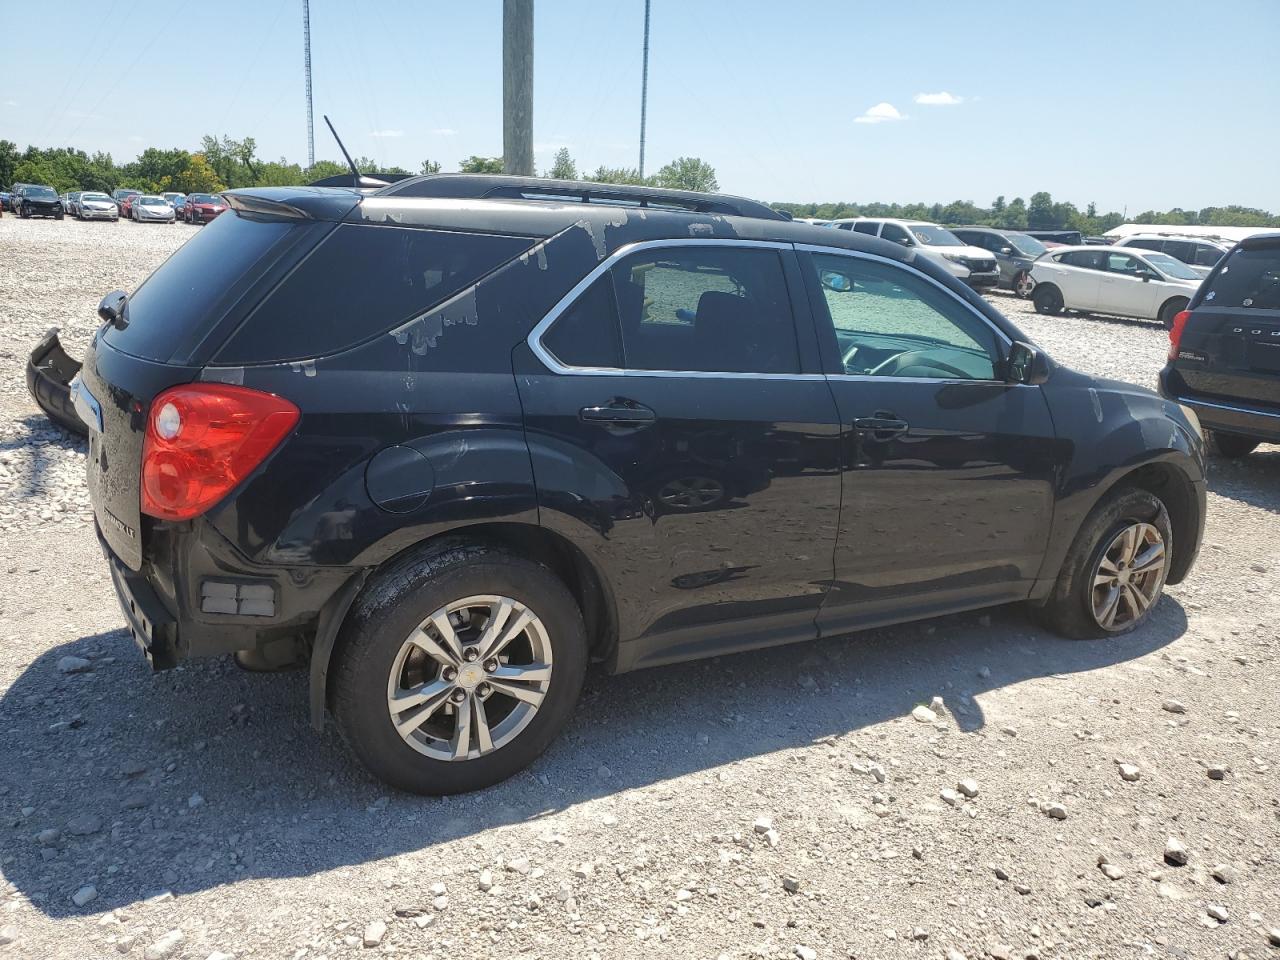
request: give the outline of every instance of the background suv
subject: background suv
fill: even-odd
[[[1037,313],[1057,314],[1064,308],[1089,313],[1108,314],[1160,321],[1166,329],[1172,328],[1174,316],[1183,309],[1200,285],[1200,277],[1185,264],[1165,254],[1145,251],[1140,249],[1089,245],[1054,249],[1036,261],[1030,273],[1034,282],[1032,297]]]
[[[951,228],[951,232],[966,244],[986,250],[995,258],[999,271],[999,286],[1012,291],[1022,298],[1028,297],[1034,284],[1030,276],[1030,270],[1035,260],[1048,250],[1039,240],[1022,233],[981,226]]]
[[[1174,318],[1168,362],[1159,376],[1162,394],[1194,409],[1207,428],[1211,449],[1221,457],[1239,457],[1248,454],[1261,442],[1280,443],[1280,233],[1256,235],[1236,245],[1207,278],[1187,309]]]
[[[39,217],[52,217],[59,220],[64,218],[62,199],[51,186],[28,184],[22,184],[17,186],[13,196],[13,202],[16,214],[22,218]]]
[[[1131,247],[1165,253],[1186,264],[1200,277],[1206,277],[1212,268],[1231,249],[1231,242],[1210,238],[1181,236],[1162,234],[1134,234],[1114,242],[1115,247]]]
[[[880,238],[914,250],[936,262],[952,275],[976,288],[992,287],[998,283],[1000,274],[993,254],[979,247],[967,245],[950,231],[936,224],[919,221],[860,218],[834,220],[831,225],[837,228]]]
[[[112,579],[134,636],[157,669],[193,656],[235,652],[245,667],[307,666],[314,722],[331,710],[356,754],[379,777],[409,790],[444,794],[492,784],[529,764],[569,720],[590,658],[616,672],[1014,601],[1028,601],[1046,624],[1069,637],[1110,637],[1144,623],[1166,584],[1185,577],[1201,542],[1204,503],[1203,448],[1194,419],[1148,390],[1084,376],[1053,364],[993,307],[929,257],[871,236],[790,222],[755,201],[676,191],[518,178],[451,175],[411,178],[365,195],[342,189],[268,188],[227,192],[230,210],[178,250],[132,294],[110,293],[72,396],[89,430],[89,490]]]

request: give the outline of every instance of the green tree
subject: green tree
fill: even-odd
[[[427,159],[422,161],[420,168],[420,175],[431,175],[440,173],[442,168],[440,162]]]
[[[714,169],[708,162],[695,157],[680,157],[661,168],[653,178],[654,185],[674,189],[680,189],[705,192],[716,192],[719,188]]]
[[[334,176],[349,175],[349,168],[344,164],[329,160],[317,160],[314,165],[304,171],[304,175],[308,183]]]
[[[1015,197],[1008,205],[1003,216],[1001,226],[1007,229],[1019,230],[1029,228],[1028,215],[1025,203],[1021,197]]]
[[[16,180],[15,171],[21,156],[18,151],[16,144],[11,141],[0,139],[0,186],[7,187]]]
[[[1032,194],[1027,212],[1027,227],[1034,229],[1053,229],[1059,225],[1055,221],[1055,213],[1051,196],[1048,192],[1043,191]]]
[[[583,178],[587,180],[602,183],[625,185],[645,185],[651,181],[640,176],[638,169],[634,168],[611,168],[601,165],[591,174]]]
[[[501,157],[482,157],[475,154],[460,162],[459,171],[463,173],[482,174],[501,174],[503,170],[503,161]]]
[[[186,193],[215,193],[226,189],[225,184],[220,181],[216,173],[203,154],[197,153],[191,155],[186,165],[174,178],[171,185],[174,190]]]
[[[564,180],[578,180],[578,174],[576,165],[571,156],[567,147],[561,147],[555,154],[552,167],[545,175],[550,178]]]

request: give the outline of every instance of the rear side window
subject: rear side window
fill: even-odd
[[[875,222],[859,222],[854,224],[853,229],[857,232],[875,236],[879,225]]]
[[[1149,250],[1158,251],[1162,249],[1163,241],[1154,239],[1134,239],[1123,245]]]
[[[219,363],[234,364],[305,359],[341,351],[399,325],[469,287],[486,274],[534,245],[528,238],[343,223],[329,235],[247,318],[217,357]]]
[[[122,330],[108,327],[103,339],[115,349],[147,360],[169,362],[179,347],[193,342],[219,320],[223,313],[216,309],[258,262],[270,256],[292,230],[305,228],[296,221],[255,221],[228,214],[215,220],[171,255],[129,298],[127,309],[128,325]]]
[[[1232,253],[1214,278],[1210,288],[1203,297],[1203,306],[1268,310],[1280,310],[1280,244],[1253,249],[1239,248]]]

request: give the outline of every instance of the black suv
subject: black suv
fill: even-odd
[[[52,217],[59,220],[64,218],[62,199],[52,187],[32,184],[15,184],[11,202],[19,218],[29,218],[35,216]]]
[[[1214,268],[1183,311],[1174,317],[1168,361],[1160,375],[1160,393],[1194,409],[1206,429],[1211,451],[1228,459],[1247,455],[1262,442],[1280,443],[1280,233],[1258,234],[1237,244]]]
[[[309,666],[313,721],[331,711],[357,755],[377,776],[408,790],[445,794],[490,785],[529,764],[568,721],[591,659],[617,672],[1023,600],[1056,630],[1076,638],[1111,636],[1144,622],[1164,587],[1185,577],[1201,542],[1205,494],[1202,441],[1192,418],[1150,391],[1057,367],[989,304],[925,257],[880,239],[796,223],[753,201],[700,194],[513,178],[455,175],[408,179],[367,194],[333,187],[231,190],[228,213],[178,250],[132,294],[110,293],[73,397],[90,429],[89,486],[111,575],[135,637],[157,670],[192,656],[235,652],[245,667]]]

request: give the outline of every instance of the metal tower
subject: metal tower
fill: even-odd
[[[313,167],[315,163],[311,62],[310,26],[309,15],[309,0],[303,0],[304,52],[304,57],[307,121],[308,159],[308,168]]]

